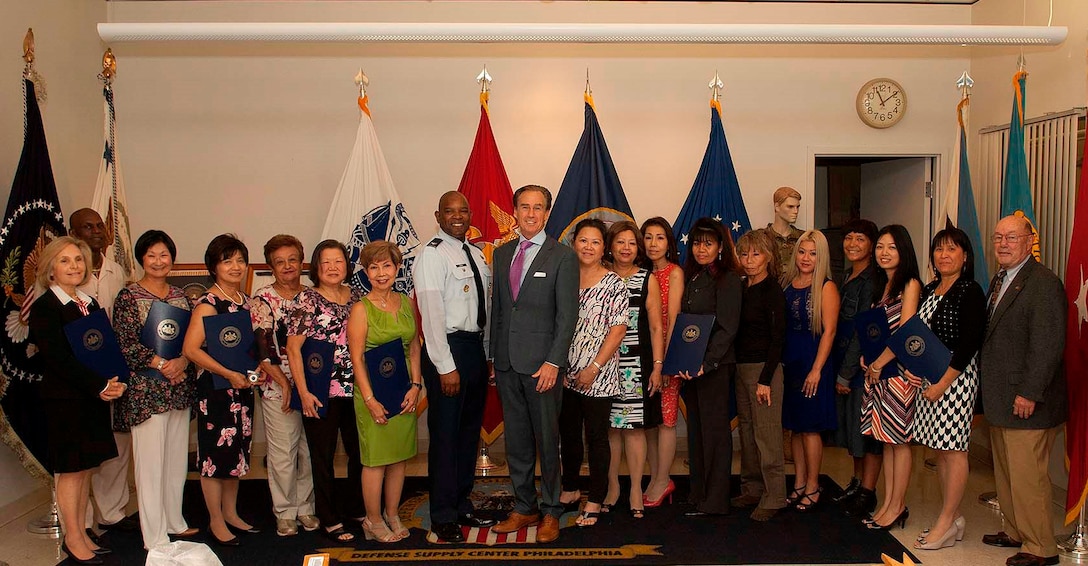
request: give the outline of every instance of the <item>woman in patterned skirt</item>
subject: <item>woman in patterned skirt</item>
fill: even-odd
[[[684,274],[678,263],[679,257],[676,238],[669,223],[663,217],[655,217],[644,221],[641,231],[643,235],[646,253],[645,267],[650,269],[659,286],[663,341],[665,352],[678,313],[684,289]],[[660,506],[675,490],[675,485],[669,476],[676,450],[676,426],[678,418],[679,392],[681,380],[663,374],[660,399],[662,420],[659,427],[647,429],[647,455],[651,476],[643,497],[645,508]]]
[[[216,236],[209,244],[205,254],[205,265],[214,278],[214,286],[199,299],[192,313],[182,353],[200,368],[197,379],[197,454],[202,490],[210,518],[209,529],[215,542],[226,547],[241,544],[231,531],[259,532],[237,514],[238,479],[248,473],[252,433],[252,423],[255,401],[252,384],[244,374],[227,369],[206,352],[204,317],[247,310],[247,300],[240,288],[247,271],[248,248],[232,234]],[[229,380],[230,388],[215,389],[212,373]]]
[[[917,403],[914,425],[914,440],[937,451],[937,465],[943,499],[941,512],[935,523],[915,544],[915,548],[930,550],[951,546],[964,535],[965,521],[958,511],[968,476],[968,451],[975,398],[978,390],[977,353],[982,344],[986,322],[986,300],[982,288],[974,279],[974,252],[968,237],[961,229],[951,228],[937,232],[929,250],[936,277],[923,291],[919,316],[954,354],[944,375],[918,376],[905,372],[907,377],[922,384],[922,391]]]
[[[894,355],[888,348],[875,360],[861,360],[866,372],[865,398],[863,403],[862,432],[885,444],[882,466],[885,486],[885,500],[872,518],[864,521],[869,528],[886,530],[897,524],[904,527],[909,512],[905,505],[905,493],[909,483],[912,461],[911,449],[917,388],[902,373],[894,362]],[[912,241],[906,229],[900,225],[888,225],[879,232],[875,250],[876,261],[880,269],[874,282],[875,294],[880,293],[881,299],[874,307],[885,308],[889,329],[893,331],[917,312],[921,293],[917,260]]]
[[[822,500],[822,490],[819,486],[819,474],[822,464],[823,444],[821,434],[837,427],[833,365],[829,359],[836,332],[840,298],[837,288],[830,278],[830,255],[826,239],[820,231],[809,231],[802,234],[793,248],[793,256],[782,279],[786,304],[786,338],[783,358],[783,428],[792,431],[791,444],[795,466],[795,481],[787,502],[801,512],[813,510]]]
[[[649,270],[639,266],[645,259],[643,236],[632,221],[620,221],[609,226],[605,239],[606,259],[611,260],[612,271],[623,279],[629,294],[629,324],[619,350],[620,394],[613,400],[610,416],[611,427],[608,434],[611,453],[609,468],[609,487],[605,502],[614,504],[620,494],[619,469],[622,455],[625,451],[631,483],[629,502],[632,515],[636,518],[642,518],[644,511],[644,499],[642,487],[642,475],[646,460],[647,445],[645,431],[661,424],[661,404],[655,396],[660,390],[664,348],[659,286]]]
[[[360,490],[362,467],[358,446],[358,435],[353,397],[353,366],[349,354],[347,331],[347,320],[352,307],[360,298],[361,292],[343,283],[352,275],[353,268],[346,249],[339,241],[328,239],[319,243],[312,252],[309,276],[315,286],[301,291],[287,323],[287,358],[301,404],[303,417],[302,422],[309,448],[316,514],[325,536],[334,542],[351,543],[356,537],[342,527],[345,518],[358,522],[363,510]],[[327,399],[320,414],[321,404],[306,383],[302,347],[308,339],[335,344]],[[334,460],[338,437],[343,443],[347,459],[346,471],[349,488],[342,492],[335,490]]]
[[[605,226],[601,220],[590,218],[581,221],[576,225],[572,244],[580,266],[579,318],[569,351],[559,423],[562,470],[562,489],[560,501],[569,503],[580,496],[578,485],[583,453],[583,428],[588,449],[590,484],[588,499],[576,521],[578,527],[590,527],[596,524],[608,487],[609,442],[608,437],[610,412],[613,398],[620,394],[619,361],[618,350],[626,332],[629,319],[629,304],[628,293],[622,279],[603,265]]]

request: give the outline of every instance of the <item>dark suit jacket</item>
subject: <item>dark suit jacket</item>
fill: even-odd
[[[721,273],[715,280],[708,270],[703,269],[685,284],[681,305],[681,311],[686,313],[715,315],[715,324],[709,340],[703,364],[705,373],[713,371],[723,364],[736,362],[736,355],[734,345],[740,322],[742,304],[743,284],[739,276],[733,272]]]
[[[1067,415],[1066,383],[1062,368],[1062,359],[1065,342],[1066,297],[1061,281],[1049,269],[1030,258],[1012,281],[989,320],[980,355],[980,381],[985,414],[988,421],[995,426],[1026,429],[1048,429],[1065,422]],[[1029,419],[1022,419],[1012,414],[1015,395],[1036,401],[1035,411]]]
[[[519,239],[509,242],[495,250],[493,268],[494,279],[490,333],[490,351],[496,370],[516,372],[529,375],[536,373],[543,363],[549,362],[563,368],[568,365],[568,353],[578,319],[579,299],[579,268],[573,250],[548,237],[531,264],[521,285],[517,302],[513,298],[510,283],[510,267]]]
[[[76,359],[63,329],[64,325],[83,317],[77,304],[73,301],[64,306],[52,290],[47,289],[33,304],[29,316],[30,341],[36,345],[39,351],[35,357],[40,357],[43,365],[43,378],[39,394],[44,399],[90,399],[99,400],[99,394],[106,386],[107,380],[99,376]],[[93,299],[87,309],[92,312],[101,308]]]

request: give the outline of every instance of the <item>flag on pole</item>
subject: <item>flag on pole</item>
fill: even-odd
[[[24,80],[25,96],[24,146],[12,185],[0,232],[0,283],[3,287],[2,310],[6,328],[0,337],[0,364],[3,370],[0,380],[0,403],[5,418],[0,420],[2,436],[30,472],[51,469],[47,458],[44,415],[41,410],[38,389],[41,377],[36,345],[29,342],[28,316],[31,304],[44,289],[35,289],[34,281],[39,254],[50,241],[66,233],[51,166],[41,114],[36,97],[35,84],[30,80]]]
[[[938,218],[943,220],[946,227],[958,227],[967,234],[973,245],[974,266],[975,280],[985,289],[989,284],[989,276],[984,251],[987,242],[982,239],[980,225],[974,199],[968,159],[965,119],[964,114],[969,105],[969,98],[963,97],[956,109],[958,126],[954,154],[951,165],[950,178],[945,200]]]
[[[335,239],[346,244],[352,263],[357,263],[362,248],[372,241],[385,240],[395,243],[404,256],[393,288],[398,292],[411,295],[413,290],[412,271],[414,260],[419,250],[420,242],[396,190],[378,140],[368,106],[368,97],[364,95],[358,99],[361,114],[355,142],[346,167],[332,202],[321,239]],[[357,267],[349,283],[354,287],[369,291],[370,285],[364,269]]]
[[[105,118],[104,123],[104,149],[91,208],[98,212],[106,224],[108,245],[103,254],[119,264],[125,271],[128,277],[134,277],[137,264],[135,256],[127,211],[127,201],[120,162],[117,152],[116,137],[116,118],[112,85],[115,66],[112,51],[107,49],[104,59],[104,70],[102,74]]]
[[[573,238],[573,229],[580,220],[591,217],[601,219],[607,224],[622,220],[633,220],[631,209],[625,196],[595,113],[592,95],[588,91],[585,95],[585,123],[583,132],[556,197],[545,229],[547,234],[567,245]]]
[[[481,248],[487,260],[491,264],[494,249],[503,244],[518,237],[513,211],[511,186],[495,141],[489,118],[489,94],[485,83],[484,91],[480,93],[480,119],[473,147],[458,189],[465,196],[473,213],[472,222],[468,235],[469,241]],[[481,438],[487,446],[492,444],[504,431],[504,417],[496,384],[489,384],[485,398],[484,413],[481,428]],[[489,82],[490,78],[485,69],[479,80]]]
[[[1025,147],[1025,104],[1027,71],[1020,70],[1013,77],[1014,96],[1010,123],[1009,140],[1004,173],[1001,200],[1001,217],[1014,215],[1023,217],[1030,221],[1035,240],[1031,251],[1036,259],[1041,261],[1041,246],[1028,174]]]
[[[1067,381],[1067,391],[1070,410],[1066,428],[1066,452],[1069,474],[1066,508],[1066,524],[1076,521],[1088,494],[1088,413],[1084,409],[1088,404],[1088,167],[1082,167],[1065,281],[1068,309],[1064,362]],[[1088,143],[1084,150],[1085,163],[1088,163]]]
[[[721,107],[719,101],[711,99],[711,124],[709,141],[698,173],[688,196],[673,225],[674,232],[678,235],[678,245],[681,261],[685,258],[688,241],[688,233],[697,219],[708,216],[722,223],[735,241],[752,227],[745,207],[721,118]]]
[[[516,222],[513,216],[512,189],[499,152],[490,123],[488,105],[489,95],[486,91],[480,93],[480,119],[474,143],[458,189],[468,201],[473,217],[467,239],[483,250],[486,259],[490,264],[493,250],[506,242],[517,238]]]

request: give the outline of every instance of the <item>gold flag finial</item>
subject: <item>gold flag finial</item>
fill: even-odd
[[[116,59],[110,48],[107,48],[103,55],[102,62],[102,71],[99,76],[105,83],[110,84],[117,73],[117,66]]]
[[[23,56],[25,63],[29,66],[33,64],[35,57],[35,43],[34,34],[32,28],[29,27],[23,41]]]

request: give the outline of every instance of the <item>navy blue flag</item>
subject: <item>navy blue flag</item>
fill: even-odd
[[[4,330],[0,335],[0,405],[4,413],[0,421],[0,434],[32,474],[41,468],[51,469],[47,458],[44,414],[40,408],[38,387],[41,376],[36,346],[29,342],[28,316],[31,304],[44,289],[35,289],[34,281],[38,257],[42,249],[55,238],[66,234],[65,228],[51,166],[42,119],[33,81],[24,79],[25,101],[24,144],[0,230],[0,285],[4,291],[0,312],[4,318]],[[34,458],[41,464],[40,468],[33,463]]]
[[[595,114],[592,97],[588,92],[585,96],[585,124],[583,132],[557,195],[545,230],[548,235],[569,246],[573,236],[573,229],[580,220],[587,218],[598,218],[609,224],[623,220],[633,220],[631,209],[626,198]]]
[[[686,255],[689,231],[698,218],[709,217],[723,223],[735,241],[752,228],[744,204],[721,118],[721,110],[719,102],[714,99],[711,103],[711,128],[709,142],[693,186],[672,228],[677,235],[679,255],[682,263]]]

